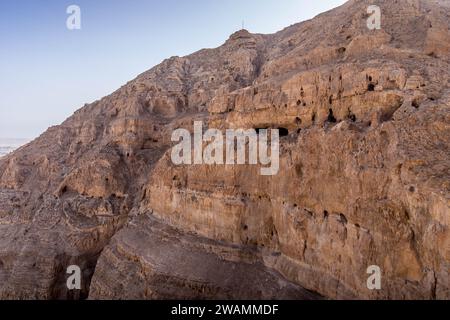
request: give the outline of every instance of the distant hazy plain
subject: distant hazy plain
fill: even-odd
[[[29,141],[24,139],[6,138],[0,138],[0,158],[4,156],[18,148],[22,146],[28,142]]]

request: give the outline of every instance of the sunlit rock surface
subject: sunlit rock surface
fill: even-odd
[[[382,30],[370,30],[366,27],[368,1],[352,0],[343,6],[272,35],[252,34],[243,30],[232,35],[222,47],[200,51],[184,58],[173,57],[138,77],[109,96],[82,108],[60,126],[53,127],[33,142],[0,160],[0,298],[13,299],[101,299],[168,298],[281,299],[352,298],[375,299],[450,299],[450,6],[446,0],[377,1],[382,10]],[[179,128],[192,129],[194,120],[213,128],[287,128],[289,135],[281,139],[280,172],[274,176],[260,176],[258,166],[174,166],[170,158],[172,130]],[[78,264],[83,271],[82,291],[68,291],[66,267]],[[382,271],[382,290],[367,290],[367,267],[378,264]]]

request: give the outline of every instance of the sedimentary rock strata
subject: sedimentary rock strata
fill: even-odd
[[[187,57],[173,57],[150,69],[109,96],[84,107],[59,126],[51,128],[33,142],[0,160],[0,298],[40,299],[225,298],[294,298],[450,299],[450,7],[447,1],[418,0],[378,1],[383,16],[381,30],[369,30],[366,24],[369,1],[353,0],[336,9],[268,36],[241,31],[232,35],[221,48],[201,50]],[[192,129],[194,121],[202,121],[208,128],[282,128],[279,174],[272,176],[259,175],[260,165],[174,165],[170,157],[172,132],[178,128]],[[66,286],[66,267],[76,264],[83,270],[82,291],[69,291]],[[382,269],[382,290],[367,289],[367,268],[375,264]]]

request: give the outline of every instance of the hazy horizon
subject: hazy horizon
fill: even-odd
[[[81,107],[110,94],[138,75],[172,56],[183,56],[205,48],[212,48],[223,44],[230,34],[240,29],[244,20],[245,28],[254,33],[274,33],[288,26],[311,18],[346,2],[345,0],[331,0],[315,3],[304,0],[249,0],[242,3],[236,0],[213,2],[205,0],[184,1],[171,0],[166,2],[137,0],[132,3],[119,0],[80,1],[50,0],[42,4],[29,0],[18,3],[0,3],[0,35],[3,41],[0,51],[0,67],[3,71],[3,76],[0,80],[0,138],[34,139],[51,126],[59,124]],[[71,30],[66,29],[67,6],[77,4],[81,9],[81,30]]]

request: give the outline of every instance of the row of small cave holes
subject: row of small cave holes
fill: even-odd
[[[369,82],[368,87],[367,85],[367,90],[371,92],[375,91],[376,86],[373,82],[373,80],[372,76],[368,76],[367,74],[366,78]],[[308,104],[305,102],[301,102],[303,101],[299,99],[298,101],[297,99],[297,106],[301,106],[301,105],[305,106]],[[300,94],[301,98],[304,98],[304,90],[302,86],[300,90],[301,92]],[[257,95],[259,92],[258,88],[254,88],[254,95]],[[331,83],[332,79],[331,75],[330,74],[329,80]],[[339,78],[340,81],[342,81],[342,75],[340,75]],[[330,100],[332,100],[332,96],[330,96]],[[285,108],[286,107],[289,105],[285,104]],[[311,103],[314,104],[314,102]]]
[[[329,113],[327,118],[327,122],[334,123],[338,122],[333,113],[333,109],[329,108]],[[375,85],[372,81],[374,80],[371,76],[367,76],[367,80],[371,83],[368,84],[368,91],[371,92],[375,91]],[[356,117],[349,109],[348,120],[349,118],[352,122],[356,122]],[[306,106],[306,102],[303,102],[303,105],[301,100],[297,100],[297,106],[302,106],[300,105]],[[302,122],[301,120],[298,116],[296,119],[296,122],[299,126]],[[416,101],[412,102],[413,107],[418,108],[419,106]],[[331,106],[333,100],[333,96],[330,96],[329,101],[329,102]],[[315,122],[316,114],[314,113],[312,117],[312,122]],[[430,100],[434,101],[434,99],[430,97]],[[303,87],[301,90],[303,94]],[[297,131],[299,132],[302,130],[300,129]],[[285,104],[285,107],[287,107],[287,104]],[[331,80],[331,75],[330,77],[330,82]],[[342,79],[342,76],[339,78]]]
[[[329,108],[329,113],[327,118],[327,122],[334,123],[338,122],[333,113],[333,109]],[[367,76],[367,80],[370,82],[367,89],[370,93],[371,92],[375,91],[375,84],[372,82],[373,80],[372,76]],[[348,120],[349,118],[352,122],[356,122],[356,117],[349,109]],[[296,104],[298,105],[296,106],[307,106],[307,103],[299,99]],[[296,122],[299,126],[302,122],[301,118],[297,117],[296,118]],[[333,96],[329,96],[329,101],[330,105],[332,104],[333,100]],[[316,118],[316,114],[314,113],[312,117],[312,122],[315,122]],[[302,86],[301,91],[301,96],[303,99],[304,95],[304,91]],[[254,92],[255,96],[258,92],[257,87]],[[329,78],[330,82],[332,81],[331,75]],[[342,80],[342,75],[340,75],[339,79]],[[289,105],[285,104],[285,108],[289,107],[287,106]],[[299,128],[298,133],[302,130],[300,129]],[[289,134],[284,134],[287,135]]]

